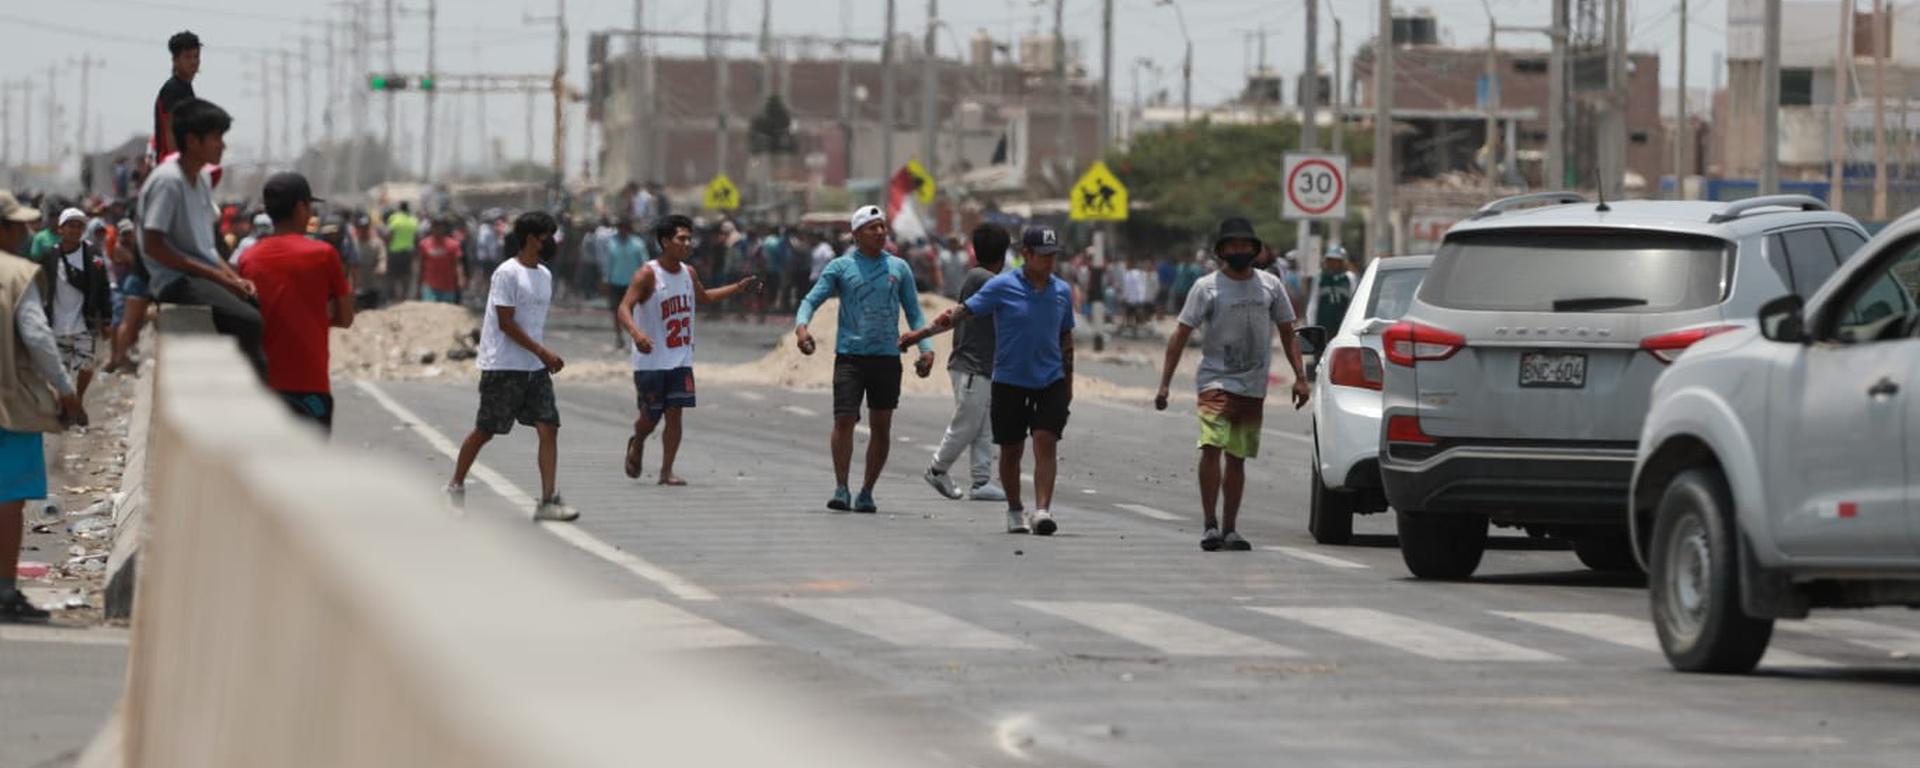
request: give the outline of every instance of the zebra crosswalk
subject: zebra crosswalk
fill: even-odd
[[[1378,654],[1399,654],[1437,662],[1557,664],[1618,660],[1620,647],[1647,654],[1655,664],[1660,650],[1652,625],[1644,618],[1601,612],[1504,610],[1466,613],[1448,623],[1372,608],[1336,606],[1227,605],[1195,610],[1186,606],[1153,606],[1127,601],[970,601],[967,619],[906,599],[874,597],[787,597],[729,602],[724,623],[695,612],[718,603],[687,603],[688,609],[656,600],[624,601],[619,605],[646,647],[675,650],[775,645],[832,647],[847,644],[850,633],[864,643],[910,650],[1079,652],[1096,643],[1127,643],[1170,658],[1277,658],[1338,661]],[[1897,658],[1920,648],[1920,631],[1854,618],[1780,622],[1795,643],[1804,638],[1820,643],[1822,651],[1850,647],[1886,652]],[[1843,662],[1784,648],[1778,638],[1761,665],[1790,668],[1832,668]],[[768,608],[784,612],[782,621],[759,621]],[[766,627],[776,641],[755,628]]]

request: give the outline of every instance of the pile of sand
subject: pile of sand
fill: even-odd
[[[358,312],[352,328],[331,330],[331,371],[335,376],[381,379],[431,378],[448,375],[472,375],[475,368],[471,354],[477,342],[480,321],[469,309],[459,305],[417,302],[406,302],[397,305]]]

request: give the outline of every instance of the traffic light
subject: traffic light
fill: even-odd
[[[421,76],[418,81],[418,86],[420,90],[427,91],[431,91],[435,89],[435,81],[433,77],[429,76]]]
[[[369,80],[370,89],[376,91],[388,91],[407,90],[409,83],[405,76],[395,75],[370,75]],[[423,88],[431,88],[431,79],[423,79]]]

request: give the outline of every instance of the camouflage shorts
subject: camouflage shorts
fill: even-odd
[[[547,371],[483,371],[479,383],[480,401],[476,422],[477,429],[493,434],[508,434],[516,421],[524,425],[549,424],[558,426],[560,421],[551,377]]]

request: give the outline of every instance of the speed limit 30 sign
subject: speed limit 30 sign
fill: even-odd
[[[1288,220],[1346,219],[1347,214],[1347,176],[1348,158],[1344,155],[1309,153],[1287,153],[1284,157],[1282,217]]]

